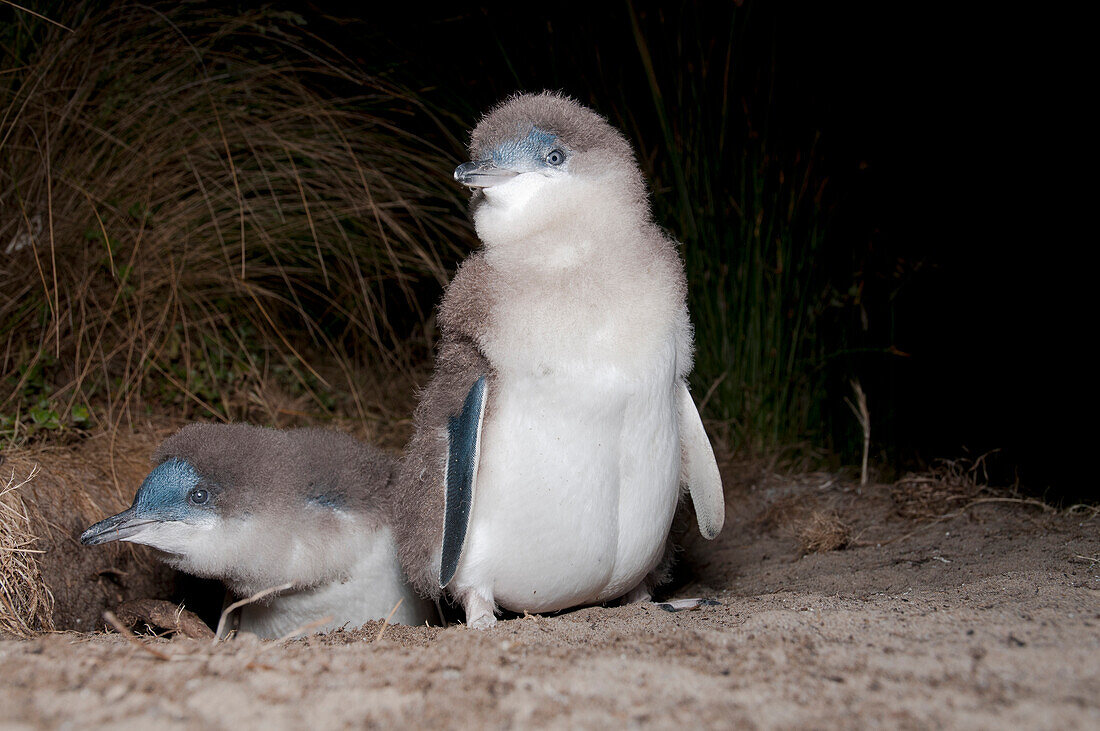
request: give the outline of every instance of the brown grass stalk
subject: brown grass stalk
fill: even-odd
[[[14,469],[0,490],[0,632],[23,637],[30,637],[42,632],[53,631],[53,596],[43,581],[36,558],[42,552],[36,548],[38,537],[32,532],[31,519],[26,506],[19,494],[19,490],[36,476],[38,470],[36,465],[25,478],[17,480]]]
[[[272,379],[308,395],[315,411],[330,412],[332,398],[346,398],[360,414],[365,407],[358,372],[409,371],[426,343],[421,335],[448,269],[472,239],[450,171],[455,160],[412,132],[403,120],[426,118],[414,96],[362,72],[275,12],[227,15],[183,6],[166,13],[141,5],[121,5],[94,15],[75,8],[56,20],[72,28],[40,27],[41,42],[18,70],[0,77],[0,338],[5,345],[0,414],[24,413],[42,393],[63,416],[76,404],[97,404],[91,419],[108,428],[131,421],[133,407],[145,402],[223,418],[246,418]],[[47,387],[31,394],[34,365],[47,371]]]

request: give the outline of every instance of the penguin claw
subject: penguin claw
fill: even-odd
[[[693,610],[697,609],[702,606],[719,606],[721,603],[713,599],[703,598],[687,598],[658,603],[656,605],[665,611],[674,612]]]

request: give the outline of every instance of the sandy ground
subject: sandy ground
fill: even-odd
[[[918,519],[900,517],[896,487],[855,487],[813,475],[800,479],[743,480],[732,491],[726,529],[716,542],[688,541],[675,596],[714,596],[720,605],[672,614],[651,604],[587,608],[554,616],[506,619],[492,629],[387,627],[379,640],[380,624],[281,643],[241,639],[214,647],[204,640],[143,638],[162,658],[116,634],[55,633],[32,640],[0,640],[0,725],[7,727],[304,727],[317,728],[410,725],[439,728],[745,727],[750,728],[949,727],[1100,728],[1100,519],[1093,510],[1061,514],[1016,502],[950,502]],[[848,548],[802,556],[796,531],[812,510],[835,514],[850,529]]]

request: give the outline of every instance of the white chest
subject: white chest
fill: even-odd
[[[375,532],[369,541],[365,542],[361,556],[347,576],[313,588],[279,596],[266,605],[254,604],[241,608],[240,629],[267,639],[279,638],[303,626],[326,617],[331,617],[331,621],[309,628],[308,633],[322,632],[343,626],[357,627],[367,621],[385,618],[400,603],[390,619],[391,623],[417,625],[435,618],[434,606],[417,595],[407,584],[397,561],[392,535],[387,527]]]
[[[676,337],[678,303],[668,290],[649,281],[640,273],[631,277],[602,276],[599,268],[545,279],[520,279],[500,288],[479,344],[499,375],[560,375],[575,380],[649,379],[656,367],[655,360],[665,357],[667,344]]]
[[[591,287],[562,303],[537,290],[520,293],[493,312],[492,325],[482,344],[496,371],[482,432],[480,465],[466,546],[455,579],[456,589],[474,588],[510,610],[548,611],[616,597],[635,587],[660,559],[677,500],[680,450],[675,403],[676,373],[675,308],[652,292],[630,293],[608,281],[594,293]]]

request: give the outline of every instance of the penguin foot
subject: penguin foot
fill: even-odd
[[[623,604],[629,604],[643,602],[648,602],[652,600],[652,595],[644,581],[626,594],[623,599]]]
[[[719,606],[721,603],[713,599],[703,598],[689,598],[687,599],[681,599],[658,603],[657,602],[656,606],[668,612],[676,612],[697,609],[702,606]]]
[[[467,626],[472,629],[481,630],[487,629],[495,625],[498,620],[491,612],[476,616],[467,620]]]
[[[488,629],[497,623],[494,602],[481,596],[475,592],[471,591],[464,598],[462,603],[465,611],[466,623],[469,628],[480,630]]]

